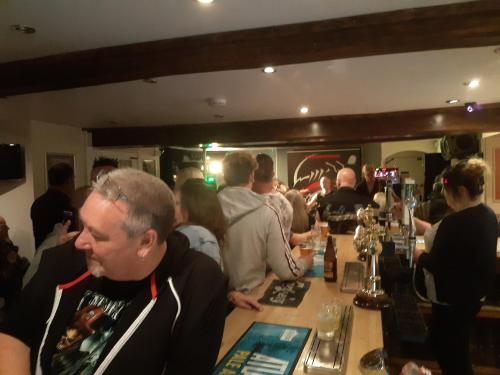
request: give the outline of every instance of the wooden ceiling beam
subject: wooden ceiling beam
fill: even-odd
[[[272,65],[276,66],[355,57],[432,50],[486,46],[500,44],[500,2],[496,0],[483,0],[470,2],[395,11],[319,21],[161,40],[88,50],[0,64],[0,96],[7,96],[104,84],[171,75],[256,68]]]
[[[371,114],[296,118],[254,121],[179,125],[151,127],[94,128],[86,130],[92,133],[92,143],[94,147],[125,146],[176,146],[195,147],[200,144],[219,143],[225,146],[269,146],[314,145],[327,142],[336,144],[381,142],[398,140],[441,137],[446,134],[458,134],[500,131],[500,102],[486,105],[472,113],[465,111],[464,107],[441,108]]]

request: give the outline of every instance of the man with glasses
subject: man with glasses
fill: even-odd
[[[226,309],[226,279],[215,262],[204,254],[190,249],[187,238],[172,230],[174,221],[174,195],[163,181],[146,173],[131,169],[116,169],[98,180],[80,212],[83,228],[77,239],[45,253],[38,271],[23,292],[9,317],[9,321],[0,337],[0,374],[5,372],[18,374],[37,373],[93,374],[207,374],[212,372],[221,341]]]

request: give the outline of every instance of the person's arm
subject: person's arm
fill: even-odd
[[[214,263],[203,262],[196,270],[190,278],[190,282],[186,284],[182,299],[183,310],[174,328],[166,367],[164,373],[171,375],[200,374],[211,374],[216,362],[223,335],[228,300],[227,295],[227,280]]]
[[[267,223],[268,231],[266,245],[266,261],[276,275],[283,280],[293,280],[303,276],[305,270],[312,267],[312,257],[303,257],[296,259],[292,256],[288,241],[284,236],[278,216],[273,210],[268,217]]]
[[[263,306],[259,303],[257,299],[251,296],[245,294],[239,291],[232,290],[228,294],[228,300],[237,307],[245,309],[252,310],[263,311]]]
[[[22,342],[11,336],[0,333],[0,375],[28,375],[30,372],[30,349]]]
[[[432,224],[423,220],[414,217],[414,220],[416,232],[417,235],[423,235],[428,228],[429,230],[432,226]]]
[[[290,240],[290,243],[294,246],[296,246],[307,241],[313,237],[313,235],[311,231],[306,231],[308,232],[300,233],[294,233],[292,232]]]

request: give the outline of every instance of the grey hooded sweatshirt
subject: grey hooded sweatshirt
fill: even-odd
[[[255,193],[248,188],[240,187],[226,187],[218,195],[228,226],[224,247],[223,255],[224,268],[230,279],[230,286],[238,291],[249,292],[264,281],[268,266],[280,279],[291,280],[302,277],[307,266],[304,261],[293,257],[277,211],[268,204],[266,197]]]

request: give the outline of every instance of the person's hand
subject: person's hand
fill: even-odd
[[[307,268],[308,269],[312,269],[314,264],[314,252],[311,253],[311,254],[303,256],[302,256],[298,259],[301,259],[305,261]]]
[[[401,220],[402,218],[402,205],[399,201],[399,203],[394,203],[392,210],[393,220]]]
[[[68,232],[69,226],[71,225],[71,221],[67,220],[61,227],[59,232],[57,236],[56,245],[61,245],[67,242],[77,235],[79,233],[78,231]]]
[[[415,249],[414,255],[414,259],[415,263],[419,261],[418,260],[422,253],[426,252],[424,251],[426,250],[422,249],[416,248],[418,249]]]
[[[263,307],[255,298],[238,291],[232,291],[228,293],[228,300],[232,303],[237,307],[250,310],[263,311]]]

